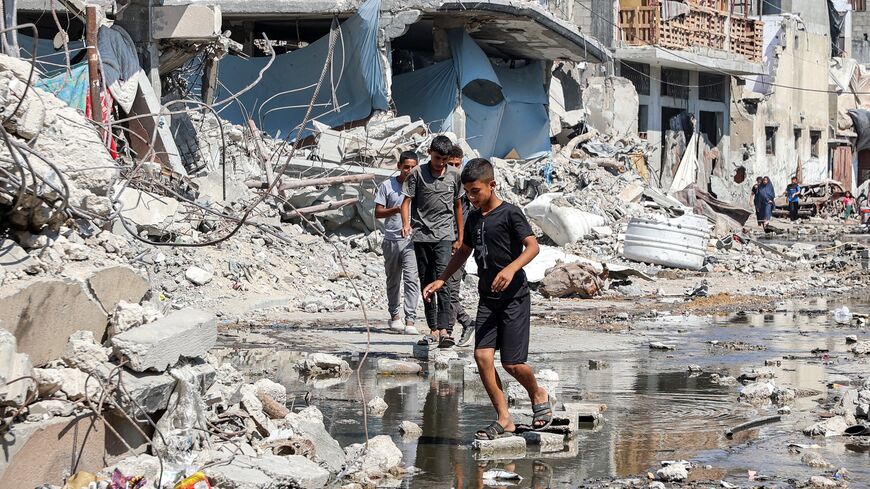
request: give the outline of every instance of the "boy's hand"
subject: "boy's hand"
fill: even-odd
[[[492,286],[492,292],[499,293],[506,289],[512,281],[515,274],[515,271],[510,267],[504,267],[496,276],[493,281]]]
[[[401,232],[403,237],[407,237],[411,236],[412,232],[412,229],[410,225],[403,225]]]
[[[426,302],[430,302],[432,295],[442,288],[445,282],[442,280],[438,279],[426,286],[423,292],[423,297]]]
[[[455,255],[457,251],[461,248],[462,244],[463,244],[461,240],[457,240],[453,242],[451,251],[451,255]]]

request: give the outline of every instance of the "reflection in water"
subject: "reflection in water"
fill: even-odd
[[[519,487],[547,488],[581,484],[586,479],[642,475],[663,460],[688,459],[711,465],[712,469],[691,471],[691,478],[745,478],[746,471],[806,478],[816,474],[783,448],[797,436],[800,421],[792,420],[743,432],[728,441],[723,431],[741,422],[776,413],[776,406],[750,406],[737,403],[738,387],[712,383],[712,374],[738,376],[742,370],[764,367],[765,360],[776,359],[782,362],[773,368],[778,385],[824,392],[829,366],[806,356],[814,347],[828,347],[832,355],[846,355],[842,328],[833,327],[829,316],[779,312],[772,314],[747,313],[701,320],[673,318],[636,326],[647,331],[650,340],[674,341],[681,345],[676,352],[582,353],[540,355],[533,359],[540,368],[551,368],[560,374],[561,401],[580,400],[608,405],[605,424],[580,432],[563,452],[542,454],[531,449],[523,459],[490,461],[476,460],[470,445],[475,431],[491,422],[495,413],[477,382],[464,383],[461,367],[420,376],[388,377],[376,376],[375,359],[363,371],[363,386],[367,399],[381,395],[390,406],[383,417],[368,420],[371,434],[391,434],[403,453],[405,463],[420,469],[402,483],[406,488],[484,488],[484,471],[501,468],[524,477]],[[364,440],[356,379],[334,385],[306,383],[291,373],[297,354],[271,351],[267,354],[227,351],[225,359],[240,367],[247,363],[260,374],[275,369],[282,371],[277,378],[293,393],[307,392],[324,413],[329,432],[344,446]],[[849,467],[855,476],[870,477],[865,448],[846,447],[839,441],[838,464]],[[765,351],[736,351],[711,347],[710,340],[765,345]],[[422,426],[423,437],[404,441],[398,434],[398,425],[407,420]],[[811,410],[821,396],[799,398],[792,408]],[[588,360],[606,361],[611,368],[589,370]],[[699,364],[703,372],[691,374],[685,366]],[[461,351],[460,355],[471,363],[471,351]]]

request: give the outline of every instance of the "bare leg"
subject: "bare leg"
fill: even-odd
[[[498,419],[498,423],[507,431],[512,433],[515,429],[515,425],[509,413],[507,402],[502,388],[502,384],[494,365],[494,357],[495,349],[491,348],[476,349],[474,353],[480,376],[486,390],[497,413]]]
[[[549,398],[549,394],[546,390],[539,386],[531,368],[526,364],[515,364],[511,365],[503,364],[504,369],[519,382],[526,390],[533,404],[541,404],[547,402]],[[539,428],[536,424],[535,428]]]

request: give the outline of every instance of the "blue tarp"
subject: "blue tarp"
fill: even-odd
[[[380,0],[366,0],[355,15],[341,24],[341,36],[336,43],[333,59],[312,113],[313,118],[331,127],[367,118],[373,109],[388,110],[388,103],[382,63],[377,44]],[[256,87],[238,98],[252,117],[268,134],[296,135],[297,128],[302,121],[328,53],[329,39],[327,35],[306,47],[290,53],[279,55]],[[269,57],[244,59],[236,56],[228,56],[220,61],[219,81],[227,89],[218,100],[241,90],[254,81],[256,76],[269,61]],[[220,114],[236,124],[244,124],[246,116],[236,103],[232,102]],[[312,130],[310,122],[303,136]],[[336,86],[334,100],[332,87]]]
[[[463,29],[448,30],[452,59],[412,72],[393,77],[393,99],[399,114],[424,119],[433,131],[450,131],[452,113],[458,100],[466,116],[465,136],[468,144],[484,157],[503,157],[515,148],[523,159],[546,155],[551,151],[549,133],[548,97],[545,91],[544,66],[540,61],[531,62],[520,68],[494,67],[483,51]]]

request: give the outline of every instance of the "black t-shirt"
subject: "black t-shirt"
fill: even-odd
[[[499,293],[492,293],[492,283],[497,274],[520,256],[523,251],[523,239],[534,234],[531,227],[520,209],[512,204],[504,202],[484,216],[478,208],[470,212],[465,223],[464,234],[464,244],[472,248],[478,269],[479,283],[479,291],[481,298],[494,299],[508,299],[525,295],[529,292],[525,273],[522,269],[515,274],[513,280],[505,290]]]

